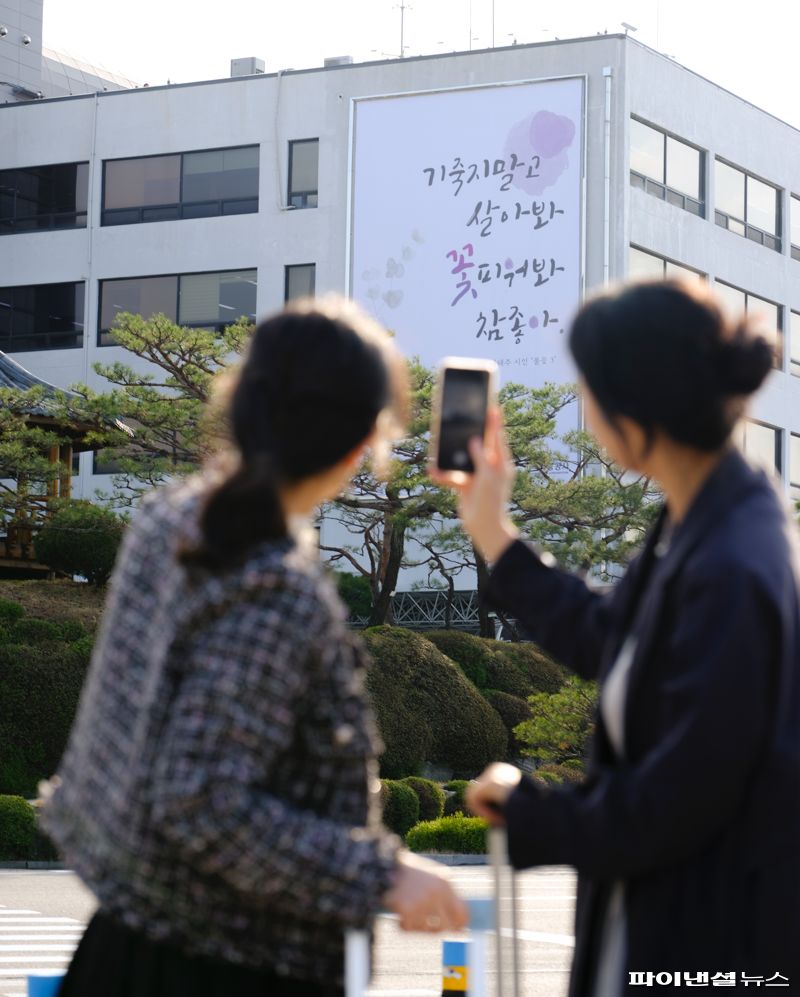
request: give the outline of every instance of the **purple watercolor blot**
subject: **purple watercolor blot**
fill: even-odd
[[[513,153],[531,167],[515,169],[513,185],[530,196],[539,196],[548,188],[553,186],[569,166],[568,151],[574,142],[577,130],[574,122],[568,117],[546,110],[538,110],[515,124],[509,131],[504,148],[504,155],[508,161]]]
[[[513,269],[514,265],[513,261],[510,257],[505,260],[505,268],[509,270]]]
[[[535,329],[539,326],[539,321],[536,316],[532,316],[529,320],[529,324],[530,328]]]

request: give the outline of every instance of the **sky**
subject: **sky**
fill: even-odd
[[[232,58],[255,56],[265,60],[267,72],[320,66],[326,56],[352,55],[356,62],[400,56],[402,13],[405,55],[411,56],[487,47],[532,42],[622,31],[622,21],[637,28],[634,37],[800,129],[800,98],[797,85],[797,54],[800,31],[800,4],[795,0],[762,0],[757,4],[733,4],[710,0],[556,0],[550,7],[538,0],[411,0],[401,13],[400,0],[227,0],[215,3],[209,0],[45,0],[44,45],[118,72],[139,83],[154,85],[228,77]]]

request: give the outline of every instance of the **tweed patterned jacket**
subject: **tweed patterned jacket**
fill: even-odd
[[[73,732],[43,814],[44,824],[65,858],[98,897],[101,909],[154,939],[171,941],[191,953],[273,970],[288,977],[331,983],[342,980],[343,929],[368,924],[391,880],[399,842],[380,827],[375,757],[380,748],[362,689],[365,651],[346,627],[344,609],[316,563],[294,540],[259,544],[239,570],[190,581],[174,555],[179,543],[196,533],[197,509],[205,484],[200,476],[146,498],[125,538]]]

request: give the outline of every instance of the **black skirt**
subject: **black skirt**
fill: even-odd
[[[90,922],[75,952],[58,997],[342,997],[341,988],[285,978],[270,972],[186,954],[176,947],[149,939],[144,934],[130,929],[105,913],[97,913]]]

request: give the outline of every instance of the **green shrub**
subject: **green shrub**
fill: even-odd
[[[456,663],[470,680],[480,689],[487,689],[493,653],[487,642],[473,635],[452,630],[426,632],[425,636],[444,654]]]
[[[21,618],[25,615],[25,611],[22,605],[10,600],[0,598],[0,623],[7,624],[13,623]]]
[[[451,794],[446,797],[444,809],[444,816],[451,816],[458,812],[463,813],[466,807],[464,798],[469,782],[468,780],[452,780],[444,784],[444,789]]]
[[[409,786],[417,795],[419,799],[419,819],[425,821],[437,819],[443,815],[445,796],[444,792],[439,785],[431,780],[413,776],[403,778],[402,782]]]
[[[406,629],[382,626],[366,630],[365,639],[374,661],[367,675],[367,687],[372,700],[385,750],[381,760],[382,775],[392,778],[418,774],[425,762],[446,767],[456,776],[473,777],[489,763],[506,757],[507,735],[499,717],[456,665],[422,636]]]
[[[382,780],[381,789],[381,798],[383,810],[383,823],[389,830],[402,837],[419,821],[420,801],[418,796],[412,788],[402,782],[393,780]]]
[[[338,571],[333,573],[339,596],[347,606],[352,617],[369,617],[372,609],[372,593],[369,579],[364,576]]]
[[[532,714],[531,708],[527,700],[519,698],[498,690],[485,690],[484,696],[490,704],[498,713],[509,735],[509,758],[519,755],[524,745],[515,738],[514,730],[520,723],[531,718]]]
[[[0,860],[12,861],[29,859],[32,855],[36,833],[36,817],[34,809],[24,798],[14,795],[0,795]]]
[[[597,684],[572,675],[557,693],[538,693],[529,698],[532,714],[531,719],[522,722],[515,730],[516,739],[524,746],[522,753],[543,762],[563,763],[572,760],[582,765],[587,756],[594,727],[598,696]]]
[[[34,544],[38,559],[55,570],[66,574],[83,576],[93,585],[104,585],[111,573],[125,525],[122,519],[110,510],[82,499],[65,503],[45,524],[37,535]]]
[[[551,784],[574,783],[579,783],[583,781],[583,775],[582,770],[573,764],[567,764],[547,763],[538,767],[533,774],[533,778],[542,782]]]
[[[529,642],[514,642],[487,640],[486,642],[496,653],[502,659],[515,667],[526,683],[525,696],[540,692],[558,692],[570,674],[541,650],[536,644]],[[500,689],[500,686],[490,685],[490,687]],[[512,691],[511,695],[518,695]]]
[[[406,834],[406,844],[412,852],[431,852],[469,854],[485,854],[487,850],[487,836],[488,824],[483,818],[467,817],[456,815],[443,817],[437,820],[419,823]]]
[[[38,644],[44,642],[58,641],[63,639],[61,625],[46,620],[29,617],[17,621],[8,630],[7,643],[18,644]]]
[[[35,796],[39,780],[53,774],[61,757],[74,717],[90,654],[90,647],[83,647],[82,641],[71,644],[63,642],[48,642],[33,646],[23,645],[0,645],[0,746],[0,792],[28,797]]]
[[[77,620],[65,620],[58,623],[61,633],[61,639],[71,643],[79,641],[88,636],[88,632],[81,622]]]

